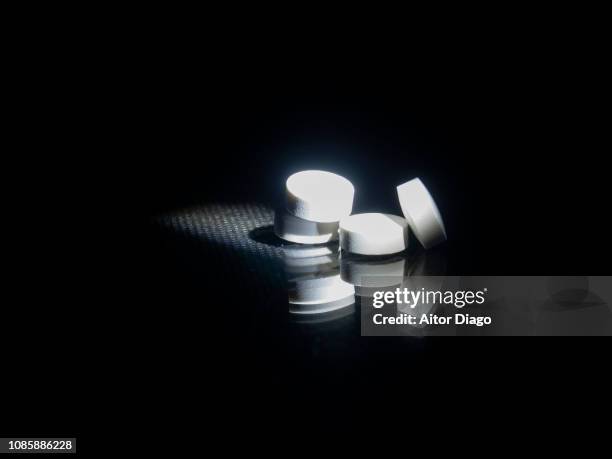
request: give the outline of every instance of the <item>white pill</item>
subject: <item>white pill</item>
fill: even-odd
[[[354,193],[354,188],[350,181],[343,177],[326,171],[310,170],[293,174],[286,181],[286,207],[289,212],[299,218],[312,221],[325,223],[338,222],[341,218],[350,214],[352,210]]]
[[[446,240],[447,238],[443,221],[435,202],[426,187],[419,178],[415,178],[397,187],[397,191],[402,211],[416,237],[423,246],[427,249],[432,247]]]
[[[287,241],[303,244],[317,244],[329,242],[338,238],[338,222],[325,223],[310,221],[299,218],[283,210],[278,210],[275,212],[274,227],[274,232],[278,237]]]
[[[378,213],[363,213],[343,218],[340,222],[340,246],[342,250],[363,255],[385,255],[400,252],[407,248],[408,238],[408,224],[405,219],[394,215]]]

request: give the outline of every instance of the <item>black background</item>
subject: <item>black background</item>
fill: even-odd
[[[394,187],[419,175],[436,198],[447,227],[448,274],[501,275],[606,275],[610,247],[607,222],[609,185],[602,85],[605,81],[596,27],[578,41],[571,26],[563,34],[537,33],[533,38],[511,28],[493,38],[494,25],[465,43],[452,34],[443,38],[431,31],[416,40],[401,36],[403,27],[358,27],[358,31],[323,36],[309,26],[292,32],[293,21],[283,30],[217,34],[195,41],[192,28],[117,43],[117,52],[104,53],[96,46],[87,50],[93,62],[74,67],[76,52],[65,59],[50,53],[44,102],[54,88],[62,88],[54,104],[44,104],[47,136],[37,137],[38,146],[53,144],[53,151],[69,150],[25,169],[38,187],[25,196],[28,203],[46,201],[37,213],[55,224],[43,237],[37,225],[27,239],[32,246],[53,236],[53,256],[22,257],[23,272],[36,274],[36,289],[29,274],[21,282],[21,303],[7,312],[3,345],[20,365],[4,372],[6,400],[2,430],[15,435],[78,435],[91,450],[102,432],[118,432],[159,439],[168,434],[218,435],[222,438],[317,440],[340,432],[357,434],[371,431],[371,423],[401,429],[412,422],[422,434],[448,424],[465,426],[465,414],[477,414],[480,430],[497,416],[520,415],[524,436],[540,430],[543,424],[564,431],[590,419],[583,408],[601,404],[605,397],[608,344],[601,340],[521,339],[444,339],[419,342],[345,336],[345,340],[295,336],[268,312],[254,322],[239,318],[257,315],[264,305],[247,279],[237,284],[228,267],[205,247],[194,250],[162,235],[151,218],[195,204],[253,201],[275,203],[289,173],[308,168],[332,170],[350,178],[357,188],[356,210],[399,213]],[[79,190],[88,183],[109,206],[102,207]],[[70,359],[69,369],[57,367],[57,356]],[[94,211],[92,224],[81,215]],[[35,369],[25,364],[30,361],[43,362]]]

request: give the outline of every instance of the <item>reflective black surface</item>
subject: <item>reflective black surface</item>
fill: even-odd
[[[203,287],[217,289],[217,293],[226,294],[226,303],[231,304],[247,295],[253,306],[249,319],[256,330],[264,326],[272,319],[283,328],[291,323],[311,324],[314,331],[321,324],[342,319],[354,314],[353,323],[362,319],[362,298],[367,300],[365,307],[371,307],[371,298],[376,291],[393,291],[397,289],[425,290],[458,289],[478,290],[486,287],[488,293],[486,305],[470,307],[469,313],[475,316],[493,313],[495,324],[484,330],[467,330],[467,334],[506,335],[569,334],[610,334],[609,301],[589,290],[589,277],[446,277],[449,257],[444,245],[425,251],[412,236],[408,250],[394,255],[366,256],[340,251],[338,242],[310,245],[287,242],[274,235],[272,226],[273,214],[269,206],[252,204],[197,206],[158,216],[154,223],[161,236],[168,239],[172,251],[182,246],[185,251],[176,262],[191,265],[192,275],[201,276],[198,284]],[[466,334],[464,328],[413,330],[405,336],[445,335]],[[568,326],[555,327],[554,318],[545,315],[555,312],[564,312]],[[597,278],[598,289],[608,298],[607,278]],[[408,312],[412,314],[442,313],[431,306]],[[209,250],[221,256],[212,268],[207,263]],[[567,312],[585,310],[572,319]],[[243,321],[242,313],[237,313],[236,320]],[[398,303],[397,313],[404,312]],[[571,322],[581,323],[572,328]],[[265,309],[268,315],[259,315]],[[223,281],[214,280],[222,275]],[[593,314],[600,310],[603,315]]]
[[[151,224],[164,257],[157,261],[163,275],[156,277],[160,294],[155,300],[165,311],[166,325],[183,331],[175,343],[186,351],[171,358],[181,367],[194,359],[220,376],[218,392],[233,395],[220,406],[221,414],[237,410],[249,419],[265,419],[282,432],[304,431],[326,433],[356,429],[360,415],[396,419],[404,404],[395,405],[397,390],[437,393],[454,392],[458,385],[466,391],[483,390],[475,376],[512,380],[527,369],[537,368],[544,362],[559,364],[572,356],[568,345],[543,343],[536,347],[524,342],[476,342],[463,338],[422,338],[429,333],[419,329],[400,337],[361,337],[361,300],[385,285],[367,285],[369,274],[392,280],[426,275],[447,276],[454,263],[444,245],[424,253],[413,240],[408,252],[384,257],[366,257],[339,252],[337,243],[309,246],[283,242],[272,234],[272,206],[240,204],[216,204],[189,207],[158,215]],[[488,310],[473,313],[508,311],[509,304],[519,312],[500,321],[496,330],[507,335],[520,328],[527,334],[535,331],[532,325],[544,313],[554,335],[565,327],[563,321],[576,321],[569,315],[559,315],[559,310],[570,311],[585,305],[593,307],[607,319],[612,312],[605,303],[589,303],[594,296],[583,291],[589,284],[584,278],[574,277],[569,289],[552,276],[542,293],[550,299],[539,308],[534,322],[531,304],[493,298]],[[410,409],[429,410],[432,402],[429,397],[409,397]],[[454,330],[453,335],[487,334]],[[495,382],[484,393],[497,392]],[[518,351],[521,356],[520,362],[511,357]]]

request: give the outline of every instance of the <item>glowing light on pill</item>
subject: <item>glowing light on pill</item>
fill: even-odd
[[[299,218],[316,222],[338,222],[341,218],[350,214],[352,210],[354,193],[354,188],[350,181],[343,177],[333,173],[319,170],[309,170],[293,174],[286,181],[286,205],[289,212]]]

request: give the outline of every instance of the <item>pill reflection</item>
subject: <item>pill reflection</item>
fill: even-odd
[[[283,257],[287,283],[289,310],[293,320],[312,322],[334,320],[354,312],[355,290],[353,285],[342,280],[340,273],[338,245],[324,246],[288,246],[283,248]]]
[[[355,286],[355,295],[362,297],[372,297],[376,291],[384,291],[393,290],[401,286],[406,273],[407,257],[403,255],[395,255],[380,257],[372,257],[342,252],[340,259],[340,273],[343,280]]]

